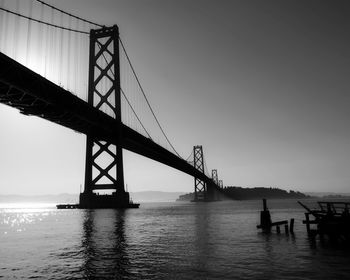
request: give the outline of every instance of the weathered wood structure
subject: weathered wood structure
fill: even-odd
[[[336,201],[338,202],[321,201],[317,202],[319,209],[311,209],[299,201],[298,202],[303,208],[307,210],[305,214],[305,219],[302,223],[306,225],[307,232],[309,236],[314,237],[318,235],[322,238],[326,236],[335,241],[350,241],[350,213],[349,215],[350,202],[344,202]]]
[[[256,225],[258,229],[262,229],[263,232],[271,232],[272,227],[276,227],[276,232],[279,233],[281,232],[280,226],[284,225],[285,230],[286,234],[295,232],[294,231],[294,219],[291,219],[290,224],[290,228],[288,225],[288,221],[284,220],[276,222],[272,222],[270,213],[267,207],[267,204],[266,199],[263,199],[263,211],[260,212],[260,225]]]

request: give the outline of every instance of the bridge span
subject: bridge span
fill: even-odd
[[[115,144],[118,137],[118,131],[117,127],[121,124],[121,130],[123,141],[121,142],[122,148],[162,163],[201,180],[210,185],[215,189],[220,190],[219,186],[213,183],[212,179],[186,161],[139,133],[72,94],[72,93],[62,88],[29,69],[4,54],[0,53],[0,103],[16,108],[23,114],[30,116],[36,116],[47,120],[84,134],[91,135],[97,140]],[[102,190],[106,186],[101,186]]]
[[[167,137],[146,96],[119,35],[118,25],[107,27],[73,15],[39,0],[40,5],[33,5],[41,10],[41,14],[46,14],[50,20],[44,18],[40,20],[27,11],[14,11],[11,5],[0,6],[0,12],[4,15],[3,24],[4,28],[13,26],[13,33],[25,30],[21,37],[19,34],[4,36],[3,42],[9,41],[13,43],[11,48],[4,44],[0,44],[0,103],[16,108],[24,115],[39,117],[86,135],[86,148],[84,192],[80,194],[80,208],[123,208],[134,207],[124,186],[123,149],[125,149],[169,166],[194,177],[194,201],[209,201],[216,200],[218,191],[222,191],[222,181],[218,180],[217,169],[212,170],[212,177],[206,172],[202,146],[193,146],[193,161],[187,161],[179,155]],[[135,85],[142,94],[146,105],[160,131],[171,147],[171,151],[153,141],[151,135],[146,129],[128,97],[132,96],[133,85],[128,85],[129,75],[135,81]],[[122,100],[128,105],[145,132],[146,136],[131,127],[122,115]],[[71,84],[83,86],[84,96],[87,91],[87,101],[72,94],[80,92],[77,87],[67,90],[57,84],[62,84],[62,78],[68,89]],[[40,64],[45,70],[40,73],[40,67],[34,67],[41,75],[29,69],[31,60],[39,60],[45,58]],[[26,49],[23,60],[20,55],[16,56],[21,44],[19,38],[26,38],[22,49]],[[111,195],[97,195],[96,189],[112,191]],[[69,24],[65,25],[62,20],[57,23],[56,18],[67,18]],[[76,81],[80,77],[88,76],[89,80]],[[37,43],[37,51],[33,53],[34,43]],[[70,70],[77,75],[71,77]],[[53,77],[58,73],[58,80]],[[72,28],[74,20],[76,28]],[[86,63],[86,67],[78,68]],[[40,34],[36,38],[33,34]],[[42,38],[48,39],[45,43]],[[83,73],[87,70],[89,75]]]

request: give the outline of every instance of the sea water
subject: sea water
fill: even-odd
[[[143,203],[139,209],[115,210],[111,209],[89,210],[58,210],[52,205],[2,205],[0,211],[0,278],[7,279],[350,279],[350,251],[346,248],[309,239],[302,223],[304,210],[293,200],[271,200],[267,203],[274,221],[295,219],[294,235],[285,233],[283,228],[279,235],[274,231],[269,234],[262,233],[256,228],[262,208],[262,201],[228,201],[205,203],[176,202],[178,203]]]

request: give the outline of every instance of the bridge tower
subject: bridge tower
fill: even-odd
[[[223,180],[219,180],[219,186],[222,190],[223,186]]]
[[[206,201],[207,197],[207,191],[206,182],[200,179],[195,177],[194,180],[194,202],[202,201]],[[201,172],[204,173],[204,165],[203,150],[202,146],[197,145],[193,147],[194,165],[195,168]]]
[[[119,28],[115,25],[111,27],[104,27],[100,29],[90,31],[89,72],[88,99],[88,104],[107,113],[118,121],[119,124],[116,129],[114,145],[106,139],[98,139],[94,134],[94,130],[87,134],[86,149],[85,180],[84,192],[80,194],[80,208],[128,208],[138,206],[129,202],[129,193],[125,191],[124,186],[123,161],[122,140],[121,109],[120,86],[119,40]],[[98,190],[107,190],[112,191],[112,194],[106,195],[99,195],[93,191]]]
[[[217,169],[213,169],[212,172],[212,178],[213,182],[217,185],[219,185],[218,176],[218,174]]]

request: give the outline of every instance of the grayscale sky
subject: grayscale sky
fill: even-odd
[[[46,1],[72,13],[108,25],[118,24],[123,40],[150,101],[166,132],[180,154],[187,158],[194,145],[202,145],[209,169],[217,168],[224,185],[274,187],[310,192],[319,191],[350,192],[350,133],[349,129],[350,111],[350,38],[350,1],[296,1],[176,0],[52,0]],[[67,129],[37,118],[23,116],[13,109],[0,104],[0,194],[32,194],[77,193],[84,179],[85,137]],[[180,172],[125,151],[124,171],[129,191],[156,190],[193,192],[193,178]]]

